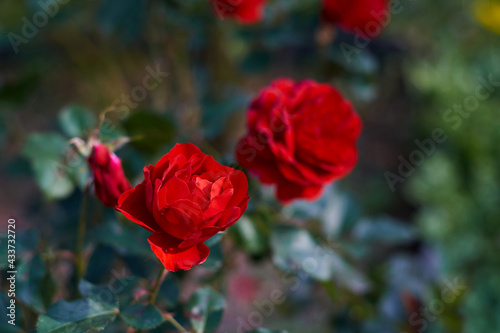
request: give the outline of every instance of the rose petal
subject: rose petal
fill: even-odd
[[[278,184],[276,190],[276,195],[279,200],[286,205],[290,203],[294,199],[300,198],[312,201],[318,198],[321,194],[323,190],[323,186],[315,186],[305,187],[301,185],[296,184],[292,184],[288,183]]]
[[[178,200],[183,199],[187,199],[190,195],[189,187],[185,182],[174,176],[174,177],[170,179],[165,183],[163,185],[159,192],[159,195],[163,202],[163,197],[166,204],[170,204]]]
[[[230,188],[220,195],[214,198],[210,201],[208,206],[207,208],[203,213],[204,219],[210,218],[211,217],[217,213],[224,210],[227,206],[228,203],[231,199],[233,195],[234,191],[234,189]]]
[[[202,243],[196,245],[188,248],[178,248],[180,240],[166,234],[155,234],[148,237],[148,241],[152,250],[162,263],[165,268],[170,271],[188,270],[195,266],[203,263],[207,258],[210,252],[209,248]]]
[[[220,231],[221,230],[217,227],[205,227],[190,236],[181,243],[179,244],[179,248],[184,248],[191,247],[199,243],[202,243],[208,239],[212,237]]]
[[[146,195],[144,182],[122,194],[119,199],[116,209],[124,214],[127,218],[143,227],[147,230],[153,232],[161,232],[161,229],[156,222],[146,206]]]
[[[230,207],[238,205],[247,197],[248,193],[248,181],[246,175],[242,171],[236,170],[230,174],[229,179],[233,188],[234,188],[234,192],[233,196],[229,202],[228,201],[227,207]]]
[[[201,150],[196,146],[190,143],[185,143],[183,144],[176,144],[170,151],[170,152],[165,155],[156,163],[155,167],[155,171],[153,175],[153,179],[159,178],[169,166],[175,164],[170,162],[177,157],[182,156],[184,160],[188,160],[191,156],[196,154],[201,153]]]

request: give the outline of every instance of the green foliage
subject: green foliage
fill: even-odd
[[[274,228],[271,238],[271,244],[273,252],[273,261],[276,266],[287,272],[296,272],[303,271],[311,277],[320,281],[328,281],[333,279],[341,285],[358,292],[364,292],[370,286],[364,275],[345,261],[336,251],[322,243],[320,243],[316,240],[305,230],[290,226],[281,225]]]
[[[417,217],[420,228],[426,239],[439,249],[442,256],[442,269],[446,274],[464,279],[468,287],[463,298],[461,309],[464,321],[463,332],[486,332],[500,329],[500,321],[497,314],[500,310],[500,304],[491,300],[500,298],[499,259],[494,249],[498,247],[498,221],[500,217],[500,187],[499,183],[500,155],[498,130],[500,123],[495,111],[500,107],[498,85],[490,95],[469,112],[464,106],[465,101],[476,97],[476,88],[483,86],[481,79],[498,81],[500,73],[497,66],[491,64],[489,54],[493,49],[481,52],[475,51],[470,59],[464,59],[468,46],[449,43],[446,47],[440,61],[436,64],[425,62],[413,66],[412,78],[421,93],[430,99],[429,106],[436,112],[428,116],[424,124],[426,129],[443,128],[448,140],[436,150],[416,172],[406,188],[409,195],[421,208]],[[465,112],[463,116],[451,110],[461,105]]]
[[[224,256],[220,242],[222,238],[222,234],[218,234],[205,242],[205,245],[209,247],[210,251],[209,257],[207,259],[202,265],[204,267],[212,271],[216,271],[221,268],[223,264]]]
[[[171,308],[175,307],[178,304],[180,291],[178,282],[175,278],[171,277],[169,278],[167,277],[161,286],[158,294],[157,301],[160,307],[162,308],[166,307]]]
[[[108,245],[114,248],[119,253],[123,255],[135,255],[148,258],[153,256],[147,238],[151,234],[142,228],[137,228],[136,225],[129,221],[118,221],[114,219],[109,219],[97,227],[92,233],[92,239],[94,242]]]
[[[94,115],[90,111],[85,109],[78,106],[68,106],[62,110],[59,114],[59,122],[62,129],[65,134],[70,137],[88,137],[91,131],[96,128],[96,120]]]
[[[253,219],[247,214],[240,219],[237,224],[234,225],[231,230],[238,241],[238,242],[244,249],[248,253],[252,255],[258,255],[263,254],[267,247],[267,240],[265,231],[258,227],[256,221],[259,217],[254,214]]]
[[[38,184],[48,199],[57,199],[64,198],[70,195],[74,189],[74,185],[70,178],[65,166],[62,162],[62,158],[67,148],[67,140],[59,134],[53,133],[48,134],[32,134],[28,139],[23,150],[23,155],[30,160]]]
[[[213,333],[217,328],[221,320],[226,303],[222,295],[221,295],[210,288],[206,287],[197,290],[190,298],[186,306],[189,311],[191,323],[196,333]]]
[[[118,306],[118,302],[111,290],[105,287],[94,286],[87,282],[82,281],[79,286],[80,292],[85,298],[69,302],[63,300],[56,303],[50,307],[44,315],[39,316],[37,324],[37,331],[41,333],[72,332],[84,332],[91,329],[98,330],[103,330],[107,323],[114,320],[119,311]]]
[[[149,304],[150,305],[135,304],[126,307],[120,311],[120,316],[127,324],[136,329],[150,329],[158,326],[164,322],[164,319],[161,313],[156,306]]]
[[[37,254],[30,259],[20,263],[17,268],[17,278],[18,296],[20,300],[34,309],[38,312],[43,312],[46,306],[50,305],[52,301],[52,297],[55,290],[54,281],[47,270],[46,265],[39,254]]]
[[[409,322],[414,308],[429,306],[441,293],[439,282],[448,276],[464,278],[468,289],[433,320],[427,320],[425,331],[479,333],[500,331],[500,261],[498,257],[500,206],[500,122],[496,111],[500,109],[499,86],[473,111],[450,122],[449,111],[476,93],[480,77],[500,81],[498,25],[493,13],[499,1],[402,1],[383,35],[367,42],[340,29],[328,30],[321,16],[321,1],[295,0],[267,0],[263,22],[246,26],[229,19],[220,20],[211,12],[209,0],[134,0],[72,1],[0,0],[0,110],[1,166],[9,214],[19,215],[20,226],[37,227],[16,234],[18,319],[16,328],[0,320],[0,332],[32,331],[38,314],[38,332],[81,332],[98,329],[123,333],[127,326],[158,332],[175,330],[166,320],[168,310],[185,326],[204,333],[216,332],[226,301],[210,288],[196,289],[186,305],[179,288],[209,284],[218,290],[231,289],[232,274],[264,272],[259,290],[272,286],[283,287],[287,298],[265,322],[265,326],[286,328],[290,332],[414,332],[423,328]],[[359,146],[360,160],[352,175],[325,190],[325,194],[315,202],[300,201],[282,208],[259,182],[252,178],[250,206],[243,218],[230,228],[222,245],[220,235],[205,242],[212,252],[199,271],[170,273],[158,292],[156,307],[145,303],[158,263],[146,239],[151,234],[129,221],[120,221],[95,200],[90,205],[84,255],[89,267],[85,278],[97,283],[107,283],[108,288],[80,284],[83,299],[53,303],[54,296],[74,294],[75,276],[52,276],[70,270],[75,228],[81,196],[72,194],[87,183],[89,175],[84,157],[77,156],[67,142],[74,137],[86,138],[97,125],[96,111],[106,108],[144,83],[147,66],[165,65],[170,74],[161,86],[126,107],[132,112],[127,119],[119,119],[122,110],[108,112],[97,136],[110,147],[131,139],[120,153],[127,174],[134,185],[142,180],[142,168],[164,154],[176,142],[194,142],[222,162],[234,162],[234,145],[244,132],[244,113],[251,98],[277,76],[330,82],[351,101],[365,122]],[[404,193],[392,193],[384,182],[383,173],[398,163],[398,155],[409,156],[416,138],[423,138],[439,127],[448,135],[405,182]],[[26,35],[25,23],[43,15],[43,3],[59,4],[58,11],[15,51],[8,34]],[[45,198],[62,201],[45,203],[26,187],[25,160],[31,165],[34,178]],[[278,278],[283,274],[299,284],[295,291]],[[8,297],[0,292],[0,315],[4,318]],[[346,43],[358,50],[348,58],[340,46]],[[249,333],[285,333],[261,328]],[[5,271],[8,261],[0,256],[0,268]],[[496,4],[478,11],[478,3]],[[257,301],[249,288],[249,306]],[[57,113],[56,105],[86,105],[68,106]],[[23,142],[22,160],[16,150]],[[2,231],[0,242],[6,245],[7,238]],[[279,270],[269,270],[271,259]]]

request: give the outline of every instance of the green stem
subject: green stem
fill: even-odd
[[[158,275],[153,288],[149,297],[149,302],[154,305],[158,292],[168,272],[165,268],[161,269]]]
[[[158,293],[160,288],[168,273],[168,272],[165,268],[161,269],[158,275],[150,295],[149,298],[149,302],[154,305]],[[170,315],[169,315],[164,318],[168,321],[180,332],[188,332],[183,326]]]
[[[174,317],[170,315],[165,319],[168,321],[180,332],[185,333],[189,332],[173,318]]]
[[[77,243],[75,253],[75,261],[77,276],[77,280],[80,281],[83,277],[85,270],[85,264],[83,258],[83,250],[85,238],[86,227],[87,215],[87,211],[89,202],[90,194],[90,183],[88,183],[83,191],[83,195],[81,209],[80,218],[78,226]]]

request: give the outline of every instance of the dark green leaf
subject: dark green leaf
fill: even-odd
[[[178,283],[175,278],[171,277],[167,277],[161,286],[158,294],[157,301],[161,308],[166,307],[173,307],[177,304],[180,292],[179,288]]]
[[[87,137],[90,133],[96,126],[96,120],[94,114],[90,111],[78,106],[68,106],[61,111],[59,115],[59,123],[64,133],[71,137]]]
[[[66,197],[73,192],[74,186],[67,172],[68,167],[62,163],[63,155],[68,146],[65,138],[58,134],[54,133],[48,133],[46,134],[34,134],[30,135],[23,149],[23,155],[30,160],[35,176],[38,184],[48,199],[58,199]]]
[[[95,286],[83,280],[79,286],[80,292],[85,298],[70,302],[64,301],[60,301],[51,306],[44,315],[39,316],[37,324],[37,332],[42,333],[62,333],[85,332],[91,329],[98,330],[102,330],[110,320],[114,320],[119,311],[118,306],[118,302],[114,294],[107,287]]]
[[[5,333],[19,333],[23,332],[18,326],[14,326],[10,324],[0,323],[0,332]]]
[[[246,252],[253,255],[260,254],[266,249],[266,238],[264,238],[263,233],[257,227],[253,220],[246,216],[244,216],[232,227],[231,231],[234,232],[238,240],[238,243],[242,245]]]
[[[120,313],[120,317],[130,326],[136,329],[150,329],[158,326],[164,322],[165,320],[159,310],[153,305],[134,304],[126,307]]]
[[[187,304],[189,311],[192,325],[196,333],[210,333],[215,332],[222,318],[223,312],[226,304],[223,296],[213,290],[213,289],[207,287],[205,288],[199,289],[192,295]]]
[[[129,221],[121,223],[113,219],[112,220],[108,220],[93,231],[93,238],[94,242],[99,242],[103,244],[109,245],[115,249],[119,253],[123,255],[136,255],[144,257],[151,257],[153,254],[147,241],[147,237],[151,234]]]
[[[23,262],[18,265],[17,282],[16,280],[17,288],[17,297],[25,303],[29,305],[37,311],[42,312],[45,310],[41,289],[42,282],[46,273],[46,269],[45,264],[40,255],[41,254],[36,254],[31,260]]]
[[[210,253],[207,259],[201,266],[213,271],[215,271],[222,267],[224,257],[220,241],[223,235],[224,234],[218,234],[206,241],[205,244],[210,248]]]
[[[114,279],[109,285],[109,287],[114,294],[118,297],[120,304],[129,304],[134,298],[134,291],[138,284],[139,278],[135,276],[130,275],[126,276],[122,274],[123,278]],[[116,277],[115,273],[120,274],[118,271],[114,271],[113,275]]]

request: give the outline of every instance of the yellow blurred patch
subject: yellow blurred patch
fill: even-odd
[[[478,21],[485,27],[490,30],[496,33],[500,34],[500,1],[483,0],[475,2],[475,16]]]

